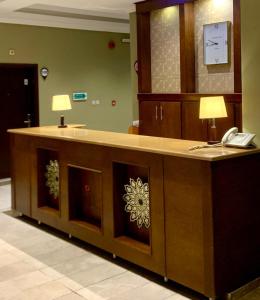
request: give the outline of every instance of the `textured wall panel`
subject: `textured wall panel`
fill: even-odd
[[[151,55],[152,87],[152,92],[179,93],[180,91],[180,47],[179,24],[179,6],[172,7],[158,10],[151,12]]]
[[[195,45],[196,79],[196,91],[200,93],[234,93],[234,80],[233,39],[233,0],[200,0],[195,2]],[[230,63],[223,65],[216,65],[206,66],[203,62],[203,25],[224,21],[231,21],[231,40]]]

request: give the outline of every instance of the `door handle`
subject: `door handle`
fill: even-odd
[[[160,106],[160,116],[161,122],[163,119],[163,108],[161,104]]]
[[[31,127],[31,115],[29,114],[27,114],[27,120],[24,121],[25,124],[27,124],[27,127]]]
[[[158,119],[158,106],[156,105],[155,118],[157,121]]]

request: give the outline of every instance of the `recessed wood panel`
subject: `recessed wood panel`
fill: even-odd
[[[69,166],[68,168],[69,182],[68,180],[69,200],[69,220],[76,222],[81,222],[92,225],[97,227],[97,229],[101,229],[102,220],[101,216],[102,210],[102,173],[97,170],[90,170],[80,167],[73,166]]]
[[[37,163],[38,185],[38,207],[41,208],[47,207],[59,211],[60,207],[59,194],[59,165],[58,152],[47,149],[39,148],[37,150]],[[58,164],[58,174],[54,174],[54,169],[55,169]],[[48,186],[48,173],[50,177],[51,182]],[[51,172],[47,172],[49,167],[53,169]],[[53,168],[50,166],[54,163],[57,163]],[[58,189],[58,193],[56,195],[54,189]]]
[[[143,187],[136,186],[137,180],[139,177],[143,184],[149,184],[148,169],[143,167],[119,163],[113,163],[113,177],[114,185],[113,183],[114,197],[114,217],[115,237],[122,237],[120,236],[128,237],[141,243],[148,245],[150,245],[150,230],[143,223],[139,228],[137,221],[130,221],[130,215],[139,212],[135,211],[147,204],[142,200],[140,196],[144,196],[144,191]],[[127,190],[126,185],[131,186],[131,180],[135,181],[135,187],[133,187],[133,191],[137,194],[133,198],[133,205],[131,205],[131,212],[126,211],[127,202],[124,200],[124,196],[127,195]],[[150,205],[149,210],[150,212]],[[149,217],[150,220],[150,214]]]

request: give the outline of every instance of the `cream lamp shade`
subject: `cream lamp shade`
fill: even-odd
[[[52,110],[55,111],[59,111],[68,110],[72,108],[71,105],[70,99],[69,95],[54,95],[52,99]]]
[[[69,95],[54,95],[52,99],[52,111],[60,111],[69,110],[72,108],[71,105],[70,99]],[[64,124],[64,117],[62,114],[60,117],[60,124],[57,126],[60,128],[64,128],[68,126]]]
[[[200,99],[200,103],[199,118],[202,119],[213,119],[218,118],[227,117],[227,113],[225,104],[224,97],[222,96],[214,96],[212,97],[201,97]]]

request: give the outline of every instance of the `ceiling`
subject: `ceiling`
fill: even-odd
[[[6,23],[23,24],[77,29],[92,30],[115,32],[129,32],[129,13],[135,11],[135,2],[141,2],[134,0],[0,0],[0,23]]]

